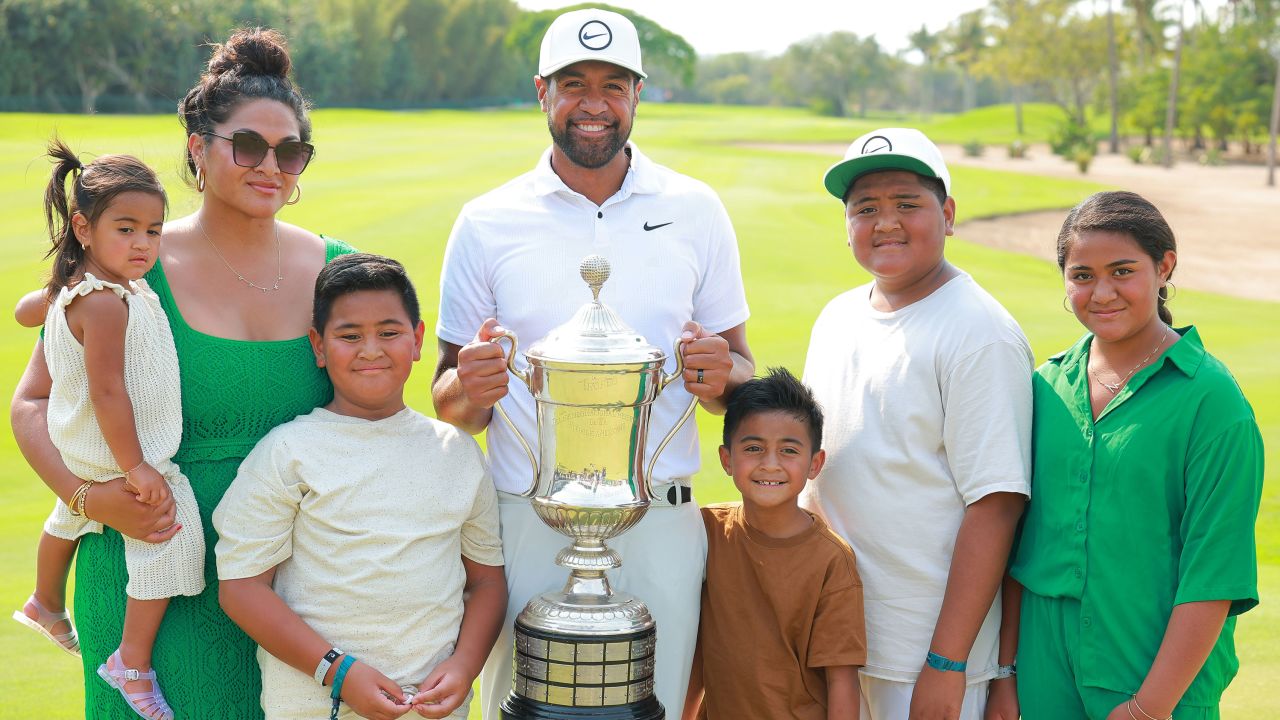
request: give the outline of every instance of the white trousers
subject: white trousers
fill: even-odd
[[[860,720],[907,720],[915,683],[893,681],[869,676],[860,672],[859,679],[861,692],[860,711]],[[989,681],[980,681],[967,685],[958,720],[983,720],[987,701]]]
[[[697,504],[688,503],[674,507],[653,504],[639,524],[621,536],[606,542],[622,556],[622,567],[607,573],[613,588],[633,594],[647,605],[657,624],[655,692],[670,719],[678,718],[683,707],[697,637],[701,593],[707,548],[704,524]],[[554,564],[556,552],[570,544],[570,539],[547,527],[534,513],[526,499],[499,492],[499,505],[506,577],[509,595],[504,627],[481,673],[482,718],[489,720],[501,719],[499,705],[512,689],[513,657],[513,623],[529,599],[540,593],[561,590],[570,572]]]

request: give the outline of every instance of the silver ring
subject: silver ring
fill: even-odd
[[[697,369],[696,381],[698,384],[702,384],[704,380],[704,369]]]

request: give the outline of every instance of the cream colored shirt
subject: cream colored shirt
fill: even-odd
[[[487,566],[503,563],[495,491],[480,449],[469,435],[408,408],[389,418],[373,422],[320,409],[273,429],[251,452],[212,517],[220,538],[215,550],[220,580],[254,577],[275,566],[274,590],[302,619],[328,641],[405,686],[421,683],[455,643],[463,614],[464,557]],[[327,715],[330,694],[310,677],[258,649],[263,681],[262,704],[267,718],[315,718]],[[467,717],[465,704],[456,716]]]

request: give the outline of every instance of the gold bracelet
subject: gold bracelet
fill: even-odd
[[[132,469],[124,471],[124,477],[126,481],[131,483],[130,474],[136,471],[148,463],[146,461],[145,459],[134,467]]]
[[[81,516],[88,520],[92,520],[87,514],[87,500],[89,491],[92,489],[92,484],[90,487],[86,487],[80,497],[79,502],[79,511]]]
[[[86,480],[76,490],[71,497],[67,507],[73,516],[80,517],[83,515],[83,502],[88,490],[94,483],[91,481]]]
[[[1132,697],[1128,700],[1126,700],[1125,707],[1131,719],[1132,720],[1138,720],[1136,716],[1133,712],[1132,705],[1133,699]]]
[[[1161,720],[1151,715],[1145,711],[1137,700],[1136,693],[1134,693],[1131,697],[1133,704],[1143,716],[1149,720]],[[1164,720],[1172,720],[1172,714]]]

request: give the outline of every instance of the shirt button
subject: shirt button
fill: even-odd
[[[1087,617],[1083,617],[1081,620],[1082,627],[1089,628],[1093,625],[1092,624],[1091,618]]]
[[[1079,532],[1083,532],[1086,527],[1086,523],[1083,521],[1077,521],[1075,528]]]
[[[603,214],[602,211],[598,211],[597,216],[598,219],[602,219],[603,218]]]
[[[1089,474],[1086,472],[1081,474],[1079,477],[1079,481],[1082,483],[1087,483],[1089,479]]]
[[[1073,573],[1074,577],[1079,578],[1083,578],[1083,570],[1080,568],[1074,568]]]

